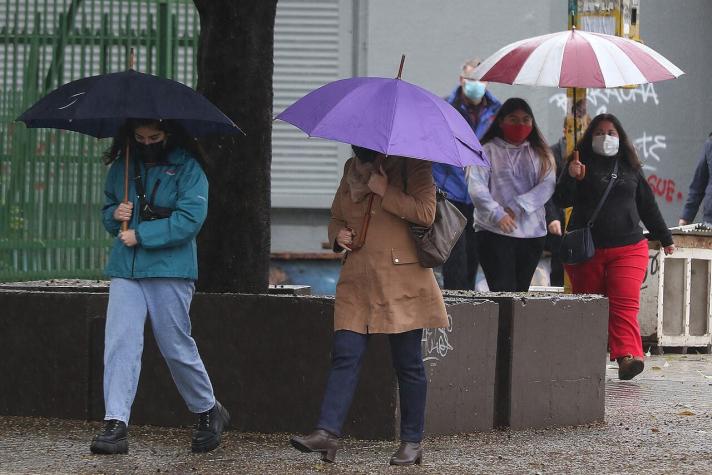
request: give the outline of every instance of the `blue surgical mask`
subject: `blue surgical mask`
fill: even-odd
[[[466,97],[471,100],[478,103],[484,96],[485,94],[486,87],[485,83],[478,81],[465,79],[463,87],[463,91]]]

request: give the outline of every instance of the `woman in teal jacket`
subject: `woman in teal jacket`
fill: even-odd
[[[128,453],[128,421],[139,378],[145,321],[148,316],[159,348],[169,367],[175,383],[189,410],[199,416],[192,438],[192,450],[198,453],[218,447],[223,429],[229,422],[229,414],[215,398],[211,383],[192,337],[189,310],[197,277],[197,251],[195,239],[207,215],[208,203],[208,181],[198,161],[200,155],[194,141],[189,139],[178,125],[169,121],[130,120],[119,133],[104,158],[111,165],[106,180],[103,222],[108,232],[116,236],[105,271],[111,279],[105,333],[104,374],[105,426],[92,440],[91,451],[98,454]],[[123,151],[127,140],[130,146],[129,202],[124,202],[124,168]],[[122,222],[127,222],[129,230],[121,231]]]

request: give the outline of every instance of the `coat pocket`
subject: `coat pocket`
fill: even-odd
[[[391,257],[393,265],[399,265],[419,263],[418,257],[415,251],[397,249],[391,248]]]

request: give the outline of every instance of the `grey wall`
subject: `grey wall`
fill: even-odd
[[[641,36],[645,43],[665,56],[687,73],[682,78],[630,90],[595,91],[589,101],[589,115],[606,111],[618,115],[638,149],[668,225],[675,225],[703,142],[712,129],[712,92],[709,87],[712,68],[709,51],[712,46],[712,3],[708,0],[641,0],[640,14]],[[486,57],[508,43],[529,37],[566,29],[568,1],[564,0],[541,1],[521,0],[495,1],[449,0],[445,3],[422,0],[374,0],[367,2],[368,42],[366,69],[358,74],[394,76],[401,52],[407,55],[404,78],[442,95],[449,93],[456,84],[460,64],[469,57]],[[565,91],[561,89],[498,85],[492,84],[490,90],[502,100],[516,95],[530,101],[545,135],[552,142],[559,138],[564,110],[558,100]]]
[[[640,14],[641,36],[645,43],[665,56],[687,73],[682,78],[629,90],[602,90],[590,92],[588,109],[590,115],[605,111],[618,115],[637,147],[664,216],[670,226],[675,225],[703,142],[712,129],[712,92],[709,87],[712,68],[709,50],[712,46],[712,0],[641,0]],[[429,0],[356,0],[354,4],[354,28],[355,46],[354,75],[394,77],[402,53],[407,55],[403,78],[445,97],[456,85],[462,61],[472,57],[486,57],[508,43],[528,37],[566,29],[567,0],[515,0],[499,1],[451,0],[438,2]],[[559,138],[564,111],[559,100],[565,90],[491,84],[489,89],[500,99],[516,96],[523,97],[530,102],[545,136],[552,142]],[[285,243],[282,233],[290,229],[284,216],[275,215],[274,243]],[[290,239],[298,248],[289,250],[315,249],[319,243]],[[308,219],[314,226],[323,213],[309,213]],[[301,230],[298,235],[307,237],[310,233]],[[316,233],[325,233],[325,223]],[[289,214],[291,222],[298,218]]]

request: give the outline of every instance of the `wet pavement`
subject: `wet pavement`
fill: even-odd
[[[645,372],[632,381],[618,381],[615,363],[608,363],[606,391],[606,422],[594,425],[543,430],[499,431],[426,439],[423,465],[419,467],[389,467],[386,463],[396,447],[396,442],[345,440],[334,465],[321,463],[316,455],[296,452],[288,445],[288,434],[225,433],[222,447],[208,454],[192,455],[189,448],[190,430],[149,427],[130,427],[130,455],[116,456],[93,456],[88,451],[89,442],[100,423],[33,418],[0,417],[0,473],[228,473],[251,474],[342,473],[452,473],[506,473],[527,474],[574,473],[697,474],[712,473],[712,355],[656,355],[647,359]]]

